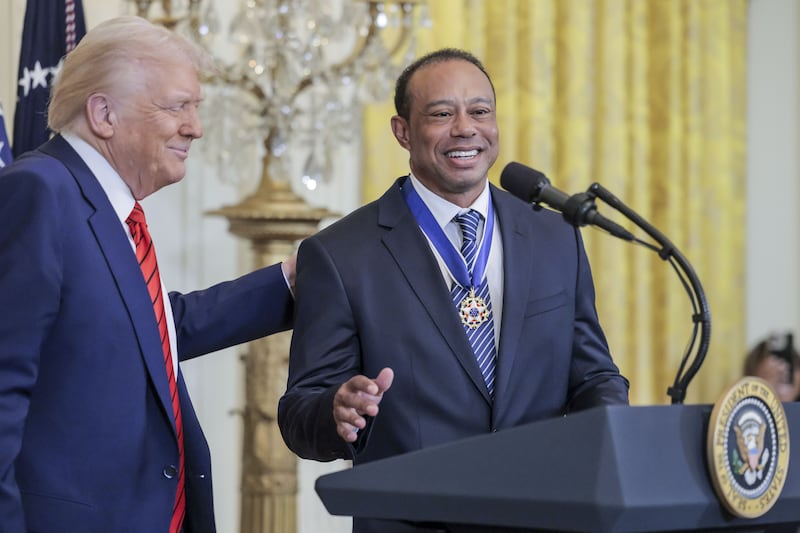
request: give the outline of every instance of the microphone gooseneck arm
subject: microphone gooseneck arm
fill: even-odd
[[[662,247],[658,249],[637,239],[635,241],[657,251],[660,258],[669,262],[676,271],[690,298],[693,310],[692,320],[694,325],[692,335],[672,386],[668,388],[667,393],[672,399],[672,404],[682,404],[689,384],[700,368],[706,356],[710,342],[711,326],[711,317],[708,303],[702,286],[694,270],[688,261],[667,237],[601,185],[596,182],[589,187],[587,194],[599,198],[630,220],[654,239]],[[688,359],[697,339],[698,329],[700,337],[696,354],[686,369]],[[687,278],[691,289],[687,285]]]
[[[586,192],[570,195],[553,187],[547,177],[541,172],[516,162],[509,162],[501,173],[501,185],[510,193],[528,203],[535,209],[540,209],[544,204],[559,212],[568,223],[576,227],[591,225],[601,228],[621,239],[634,242],[658,253],[660,258],[669,262],[689,296],[693,310],[692,320],[693,324],[692,334],[673,385],[666,390],[675,405],[684,401],[688,385],[701,366],[707,352],[710,340],[711,319],[707,301],[702,286],[691,265],[675,246],[659,231],[598,183],[592,184]],[[623,227],[604,217],[597,210],[594,198],[599,198],[625,216],[655,240],[658,246],[639,239]],[[700,332],[696,355],[687,368],[688,357],[694,349]]]
[[[623,240],[634,241],[636,237],[622,227],[612,221],[601,216],[598,212],[594,201],[595,195],[589,192],[584,193],[580,193],[569,196],[562,208],[562,216],[571,224],[577,227],[588,225],[594,225],[606,230],[609,233]]]

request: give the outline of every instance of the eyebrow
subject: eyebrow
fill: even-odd
[[[439,100],[436,100],[428,103],[425,107],[426,110],[437,106],[444,105],[455,105],[455,100],[449,99],[443,99]],[[468,101],[468,104],[472,105],[473,104],[481,103],[489,105],[494,105],[494,100],[489,98],[483,97],[477,97]]]

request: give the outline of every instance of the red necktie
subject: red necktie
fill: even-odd
[[[185,513],[184,468],[184,451],[182,419],[173,362],[172,358],[160,279],[155,252],[150,235],[147,229],[146,219],[141,205],[136,201],[134,208],[126,221],[130,228],[136,250],[136,255],[146,283],[152,303],[159,330],[175,419],[180,459],[177,490],[169,533],[180,533]]]

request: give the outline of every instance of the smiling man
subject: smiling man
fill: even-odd
[[[499,155],[494,86],[479,60],[463,50],[443,49],[424,56],[405,69],[397,81],[391,126],[398,143],[409,152],[410,173],[398,179],[380,199],[363,207],[302,243],[298,255],[296,320],[292,341],[287,390],[279,402],[279,422],[285,442],[300,457],[318,460],[351,459],[358,464],[601,405],[628,403],[628,383],[613,363],[595,310],[593,282],[580,234],[558,214],[546,210],[534,211],[526,204],[488,183],[488,171]],[[444,530],[444,526],[354,519],[354,532],[390,533]]]
[[[67,56],[54,86],[48,112],[49,127],[58,134],[38,148],[23,155],[0,171],[0,382],[0,530],[4,533],[180,533],[214,533],[210,452],[191,402],[178,362],[292,327],[293,301],[288,283],[293,280],[293,259],[187,295],[165,290],[157,267],[156,254],[139,201],[184,177],[190,145],[203,134],[197,109],[201,99],[198,71],[206,61],[199,49],[175,33],[136,17],[120,17],[95,26]]]

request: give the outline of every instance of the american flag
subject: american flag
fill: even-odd
[[[86,32],[83,8],[80,0],[28,0],[26,6],[19,65],[17,100],[14,120],[13,153],[14,157],[37,147],[49,138],[50,132],[47,127],[46,113],[51,83],[61,67],[63,56],[73,49]]]

